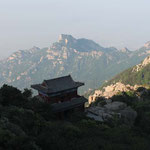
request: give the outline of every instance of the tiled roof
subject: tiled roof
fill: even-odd
[[[31,85],[31,87],[39,91],[47,93],[56,93],[60,91],[64,91],[70,89],[79,87],[85,84],[80,82],[75,82],[70,75],[67,76],[65,76],[53,79],[48,80],[44,80],[44,82],[46,85],[47,86],[43,86],[42,84]]]

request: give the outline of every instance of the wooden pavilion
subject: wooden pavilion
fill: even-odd
[[[84,111],[84,105],[86,101],[87,103],[87,99],[82,96],[79,96],[77,91],[79,87],[84,85],[84,83],[80,82],[75,82],[70,75],[66,76],[48,80],[45,80],[40,84],[31,85],[32,88],[38,91],[39,95],[42,99],[44,101],[52,104],[52,111],[55,113],[64,113],[76,110],[80,111]]]

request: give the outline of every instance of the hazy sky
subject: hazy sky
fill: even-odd
[[[50,46],[52,42],[56,41],[60,33],[70,34],[77,38],[88,38],[94,40],[103,46],[114,46],[120,48],[125,46],[131,49],[135,49],[141,46],[146,42],[150,40],[150,0],[0,0],[0,58],[6,57],[11,53],[20,49],[26,49],[30,48],[34,46],[42,47],[46,47]]]

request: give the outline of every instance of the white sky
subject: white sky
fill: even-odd
[[[13,52],[19,49],[28,49],[34,46],[43,47],[49,47],[51,43],[56,41],[60,33],[70,34],[77,38],[88,38],[93,40],[97,42],[103,46],[114,46],[118,48],[127,47],[132,50],[138,48],[144,44],[145,42],[150,41],[150,0],[0,0],[0,58],[3,58],[9,55]]]

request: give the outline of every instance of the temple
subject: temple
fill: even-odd
[[[70,75],[66,76],[48,80],[44,80],[42,84],[39,84],[31,85],[32,88],[38,91],[39,95],[43,101],[47,102],[52,104],[52,108],[53,112],[57,113],[59,112],[63,112],[75,110],[84,110],[84,105],[87,100],[83,96],[79,96],[77,92],[77,91],[79,87],[84,85],[84,83],[80,82],[75,82]]]

